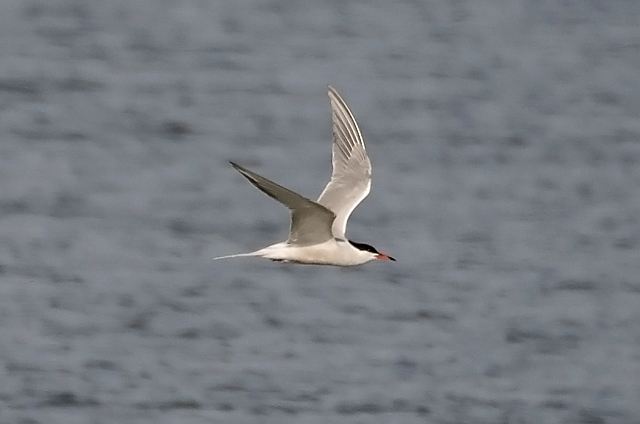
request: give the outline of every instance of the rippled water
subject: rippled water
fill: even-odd
[[[616,1],[604,3],[516,1],[266,2],[7,0],[0,3],[0,399],[0,423],[255,423],[363,423],[637,423],[640,418],[640,195],[640,79],[640,2]],[[330,173],[330,123],[326,84],[338,86],[359,120],[375,168],[372,194],[351,217],[349,236],[389,252],[399,260],[351,269],[291,266],[258,260],[210,262],[212,256],[251,250],[287,237],[287,210],[254,189],[226,164],[232,159],[313,198],[320,192]]]

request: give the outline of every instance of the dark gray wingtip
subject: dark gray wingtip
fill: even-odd
[[[232,161],[228,161],[231,166],[240,173],[246,177],[250,176],[249,175],[249,171],[247,169],[240,165]]]
[[[229,161],[232,167],[253,184],[258,188],[264,192],[264,188],[259,184],[259,178],[263,178],[256,174],[232,161]],[[270,194],[270,196],[274,196]]]
[[[330,84],[327,86],[328,94],[331,98],[331,94],[332,95],[341,99],[341,96],[339,92],[335,87]]]

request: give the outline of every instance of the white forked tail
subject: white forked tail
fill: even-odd
[[[213,260],[226,259],[230,258],[245,257],[261,257],[278,260],[281,259],[287,259],[281,257],[281,253],[283,248],[287,246],[286,241],[281,243],[277,243],[255,251],[247,253],[242,253],[222,256],[213,258]]]
[[[228,255],[217,257],[211,258],[214,260],[226,259],[230,258],[245,257],[260,256],[260,255],[257,250],[256,252],[244,253]]]

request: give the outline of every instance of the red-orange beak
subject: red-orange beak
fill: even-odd
[[[393,257],[383,252],[378,252],[378,253],[375,258],[376,260],[385,261],[395,261],[397,260]]]

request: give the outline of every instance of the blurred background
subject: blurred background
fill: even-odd
[[[375,2],[252,0],[2,0],[0,10],[0,423],[214,423],[640,423],[640,42],[640,1],[447,0]],[[287,237],[287,210],[252,187],[226,164],[231,159],[315,199],[329,178],[331,136],[327,84],[338,87],[359,120],[374,167],[373,190],[349,222],[349,238],[374,245],[399,259],[351,269],[284,265],[256,259],[211,262],[213,256],[253,250]]]

